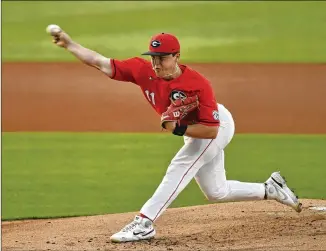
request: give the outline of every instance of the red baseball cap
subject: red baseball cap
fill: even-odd
[[[178,40],[174,35],[167,33],[159,33],[161,34],[154,35],[151,39],[149,46],[149,51],[144,53],[142,53],[142,55],[146,55],[159,56],[167,55],[175,53],[180,52],[180,45]]]

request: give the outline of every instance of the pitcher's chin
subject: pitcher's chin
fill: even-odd
[[[155,72],[157,78],[166,79],[164,80],[169,80],[173,79],[173,74],[171,74],[161,71],[159,74]]]
[[[164,76],[164,74],[162,70],[157,70],[153,71],[155,72],[156,77],[161,78],[165,77]]]

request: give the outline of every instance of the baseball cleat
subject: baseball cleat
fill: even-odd
[[[285,178],[281,176],[279,172],[276,172],[272,173],[269,179],[265,182],[265,186],[267,199],[273,199],[281,203],[291,207],[297,212],[301,212],[302,210],[302,205],[299,201],[298,198],[292,190],[288,188]]]
[[[116,233],[110,237],[111,242],[118,242],[116,243],[125,242],[144,240],[147,240],[153,238],[156,233],[151,220],[137,215],[132,222],[125,226],[120,232]]]

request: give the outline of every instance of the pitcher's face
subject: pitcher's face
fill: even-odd
[[[178,62],[180,54],[179,53],[173,56],[172,54],[161,56],[151,56],[151,61],[153,69],[154,70],[157,77],[162,78],[167,78],[176,72]]]

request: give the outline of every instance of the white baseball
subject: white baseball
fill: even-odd
[[[54,24],[51,24],[47,26],[46,31],[48,33],[53,36],[54,36],[61,32],[62,31],[60,27],[59,26]]]

